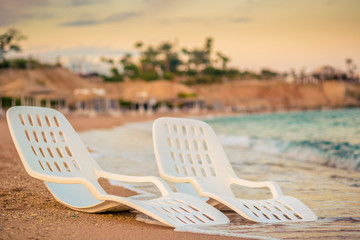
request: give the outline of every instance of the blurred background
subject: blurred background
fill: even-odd
[[[32,1],[20,0],[7,1],[0,0],[0,100],[1,111],[13,105],[31,105],[55,107],[66,113],[71,112],[88,115],[105,114],[118,115],[129,111],[139,114],[159,112],[193,111],[260,112],[336,108],[359,106],[360,100],[359,74],[360,52],[359,44],[360,40],[360,2],[355,0],[288,1],[284,0],[238,0],[214,1],[200,0],[190,1],[138,0],[36,0]]]

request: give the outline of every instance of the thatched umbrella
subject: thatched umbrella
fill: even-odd
[[[196,96],[195,92],[185,85],[164,80],[157,80],[159,81],[147,82],[142,81],[128,82],[124,82],[120,90],[122,99],[135,103],[139,107],[138,111],[141,112],[145,111],[145,105],[147,105],[147,111],[151,113],[153,106],[155,106],[157,102],[162,102],[162,107],[161,105],[160,111],[167,111],[167,108],[165,102],[169,102],[176,107],[179,103],[181,98],[184,97],[192,96],[192,97]],[[193,101],[196,102],[198,98],[193,98]]]
[[[147,101],[151,99],[155,99],[158,101],[169,101],[174,100],[178,98],[180,94],[190,95],[196,93],[188,87],[182,84],[178,83],[171,82],[163,80],[149,82],[137,81],[139,82],[124,83],[121,93],[122,98],[131,101],[135,102],[140,101]]]
[[[47,94],[53,92],[54,90],[28,80],[24,80],[23,78],[18,78],[18,79],[7,84],[2,87],[0,91],[0,96],[7,97],[9,97],[13,99],[16,98],[20,98],[21,100],[21,104],[25,104],[26,98],[33,98],[37,95],[42,94]]]
[[[97,113],[95,112],[106,112],[108,107],[108,98],[107,93],[105,88],[101,87],[97,86],[99,87],[85,88],[80,88],[74,89],[74,97],[77,107],[78,112],[88,114],[92,115]]]
[[[47,107],[51,107],[51,101],[53,101],[57,102],[57,107],[58,109],[63,108],[67,108],[68,106],[68,102],[72,100],[74,97],[72,94],[67,91],[61,90],[57,90],[55,93],[55,91],[47,93],[41,94],[36,95],[36,99],[39,101],[45,99],[45,104]],[[60,103],[63,102],[63,105]]]
[[[109,99],[118,100],[123,97],[122,96],[121,94],[124,84],[123,82],[105,82],[100,85],[99,83],[98,86],[100,86],[105,89],[106,93],[106,97]]]
[[[53,90],[44,86],[35,83],[31,81],[27,81],[22,78],[18,78],[18,79],[7,84],[3,86],[0,92],[1,94],[9,96],[20,96],[24,95],[24,94],[33,96],[34,95],[42,93],[46,93],[53,92]]]

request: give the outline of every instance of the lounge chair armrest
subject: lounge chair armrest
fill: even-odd
[[[272,181],[268,181],[260,182],[250,181],[238,178],[232,177],[231,179],[232,183],[243,186],[248,187],[257,188],[268,187],[270,190],[273,196],[273,198],[276,198],[283,195],[282,191],[277,183]]]
[[[147,182],[152,183],[157,186],[162,195],[165,195],[170,193],[173,192],[166,182],[162,179],[158,177],[154,176],[130,176],[112,173],[104,171],[98,172],[98,174],[100,175],[98,176],[113,180],[124,182],[140,183],[144,183]]]
[[[164,176],[160,176],[170,182],[177,183],[190,183],[195,184],[195,183],[192,178],[184,177],[179,177],[168,175]]]

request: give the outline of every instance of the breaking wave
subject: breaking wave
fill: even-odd
[[[243,136],[219,135],[219,140],[224,147],[236,148],[239,147],[262,153],[287,157],[301,161],[315,163],[332,167],[360,171],[360,146],[357,144],[353,144],[346,142],[334,142],[322,140],[285,141],[280,139],[272,138],[262,138]]]

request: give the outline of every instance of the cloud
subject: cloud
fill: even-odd
[[[179,23],[179,22],[183,23],[192,24],[212,24],[229,21],[236,23],[245,23],[254,21],[254,19],[249,17],[228,18],[224,17],[210,18],[192,17],[184,17],[180,18],[164,18],[160,20],[160,23],[165,24]]]
[[[11,25],[12,24],[17,22],[18,16],[17,18],[16,14],[13,14],[9,12],[5,11],[4,10],[0,8],[0,27],[3,26]]]
[[[119,13],[113,14],[103,19],[98,19],[88,18],[80,19],[73,21],[71,21],[60,24],[60,26],[68,26],[72,27],[83,26],[97,25],[105,23],[122,22],[128,19],[133,18],[137,16],[141,16],[141,13],[137,12],[123,12]]]
[[[29,20],[30,19],[50,19],[56,17],[52,14],[45,13],[39,14],[30,14],[26,13],[21,15],[18,17],[21,19]]]
[[[181,18],[164,18],[160,19],[159,23],[166,24],[181,23],[198,24],[212,24],[219,21],[219,19],[213,18],[207,18],[189,17],[183,17]]]
[[[50,51],[52,50],[50,50],[44,53],[43,54],[43,55],[58,56],[121,56],[128,52],[129,52],[129,50],[123,49],[118,49],[106,47],[88,46],[76,46],[78,47],[67,48],[59,50]]]
[[[34,7],[37,7],[42,6],[47,4],[47,0],[35,0],[31,1],[25,0],[18,0],[14,1],[0,0],[0,26],[6,26],[10,25],[15,24],[20,20],[26,18],[28,10]]]
[[[100,24],[103,21],[99,21],[92,19],[89,19],[85,20],[77,20],[63,23],[59,26],[67,26],[74,27],[79,26],[96,25]]]
[[[94,4],[101,3],[105,3],[108,1],[104,0],[72,0],[70,3],[71,6],[81,6]]]
[[[119,13],[111,15],[104,21],[108,22],[121,22],[130,18],[131,18],[142,15],[138,12],[121,12],[123,13]]]
[[[233,22],[238,23],[244,23],[254,21],[254,19],[247,17],[237,17],[239,18],[235,18],[229,19]]]

